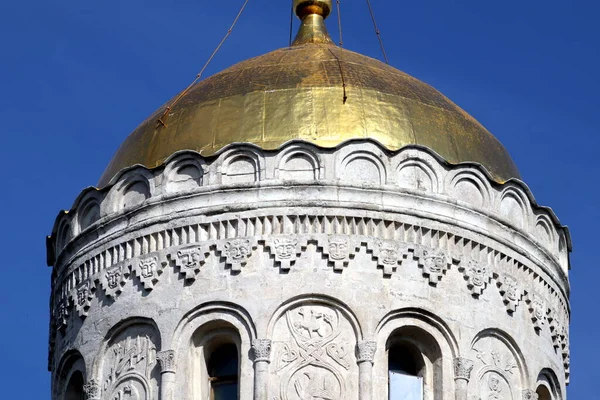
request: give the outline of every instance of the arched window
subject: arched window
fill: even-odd
[[[541,385],[537,388],[536,393],[538,396],[538,400],[552,400],[552,396],[549,390],[546,386],[542,385]]]
[[[84,394],[83,390],[84,382],[83,374],[79,371],[75,371],[71,376],[67,385],[64,400],[84,400]]]
[[[388,348],[388,366],[389,400],[423,400],[423,377],[425,364],[423,358],[418,350],[414,346],[409,343],[398,341],[393,341]]]
[[[237,346],[233,343],[226,343],[218,345],[207,354],[207,368],[210,384],[210,400],[234,400],[238,398],[239,388],[239,378],[238,374],[239,368],[238,351]]]

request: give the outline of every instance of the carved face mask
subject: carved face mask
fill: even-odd
[[[287,240],[275,240],[275,248],[276,254],[279,259],[291,259],[295,253],[297,241]]]
[[[328,249],[330,257],[334,260],[343,260],[347,258],[349,254],[348,239],[344,238],[331,238],[329,244]]]

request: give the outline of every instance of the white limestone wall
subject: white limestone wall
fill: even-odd
[[[387,346],[393,338],[411,338],[424,356],[425,399],[486,399],[497,394],[512,399],[527,398],[541,381],[552,389],[556,398],[563,398],[569,373],[568,232],[549,209],[538,206],[522,182],[493,183],[479,165],[451,166],[427,150],[413,147],[392,154],[371,141],[354,141],[332,151],[294,142],[279,151],[265,152],[253,146],[234,145],[208,160],[193,152],[176,153],[164,167],[151,170],[139,167],[122,172],[107,188],[85,190],[68,213],[60,213],[49,241],[49,261],[54,267],[49,365],[53,373],[53,396],[58,400],[72,370],[82,370],[88,382],[88,398],[199,399],[206,395],[201,359],[206,338],[219,332],[233,338],[240,351],[240,399],[301,399],[314,378],[326,386],[334,399],[387,399]]]

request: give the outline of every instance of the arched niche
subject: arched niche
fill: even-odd
[[[55,376],[54,385],[55,398],[61,400],[84,400],[84,387],[86,380],[86,368],[84,360],[80,353],[74,349],[65,353],[60,362]]]
[[[527,367],[522,353],[512,338],[506,333],[496,329],[489,329],[478,334],[472,342],[470,359],[474,361],[474,365],[468,390],[471,395],[483,398],[504,398],[508,400],[520,400],[522,395],[521,389],[529,386]]]
[[[340,168],[340,174],[339,178],[342,180],[357,183],[366,183],[380,185],[387,183],[387,173],[384,165],[381,159],[371,152],[361,151],[352,151],[343,159]]]
[[[165,168],[164,175],[166,178],[166,193],[174,193],[183,191],[192,190],[203,185],[205,171],[204,170],[204,162],[197,156],[190,154],[183,154],[185,155],[180,155],[170,161]]]
[[[424,310],[416,309],[403,309],[391,312],[382,319],[377,328],[376,338],[378,351],[376,353],[373,372],[373,398],[382,399],[389,399],[394,389],[390,368],[404,371],[409,377],[405,384],[414,386],[414,381],[411,382],[410,376],[417,377],[421,380],[423,399],[430,400],[442,398],[444,393],[453,388],[453,376],[449,373],[452,369],[452,361],[457,353],[458,345],[454,336],[449,327],[436,316]],[[393,365],[397,359],[403,360],[403,365]]]
[[[122,191],[122,196],[121,200],[120,209],[131,208],[140,205],[151,196],[149,186],[147,182],[143,180],[134,180],[127,184]]]
[[[140,400],[151,400],[158,396],[159,369],[156,357],[161,345],[160,333],[153,321],[146,318],[129,318],[111,329],[103,342],[97,358],[95,371],[99,374],[99,382],[103,382],[103,392],[106,398],[113,399],[127,398],[126,394]]]
[[[534,230],[535,237],[539,242],[553,253],[555,248],[555,239],[554,232],[552,227],[553,225],[547,215],[541,214],[537,216],[536,223]]]
[[[322,178],[322,163],[320,158],[309,146],[303,145],[294,145],[289,148],[284,150],[278,157],[276,161],[277,167],[275,171],[275,178],[287,180],[303,180],[307,181],[318,180]]]
[[[77,215],[79,226],[79,232],[83,231],[100,219],[100,207],[98,201],[95,199],[88,199],[78,210]]]
[[[70,223],[66,219],[67,217],[65,216],[63,221],[60,225],[58,232],[56,244],[56,252],[57,256],[61,252],[71,239],[73,237],[72,233],[72,229]]]
[[[330,298],[317,296],[295,298],[281,305],[270,320],[268,328],[268,336],[272,341],[271,364],[269,382],[269,394],[284,400],[294,400],[300,398],[324,398],[338,400],[358,400],[358,369],[355,351],[357,342],[362,336],[359,324],[352,312],[343,304]]]
[[[396,179],[398,186],[403,188],[433,193],[437,193],[439,188],[438,179],[436,174],[429,164],[415,157],[407,159],[401,162],[396,169],[397,173]]]
[[[221,156],[222,163],[220,168],[221,174],[221,183],[226,184],[230,184],[251,183],[260,181],[261,177],[262,157],[255,152],[248,149],[241,149],[237,150],[233,150],[225,153]]]
[[[536,382],[536,394],[538,394],[538,400],[562,400],[563,396],[561,391],[561,387],[557,376],[552,369],[544,368],[538,375]]]
[[[521,193],[520,193],[514,188],[510,187],[505,189],[500,198],[500,202],[498,210],[499,214],[519,229],[525,228],[528,232],[530,230],[529,221],[528,202]]]
[[[478,207],[489,207],[491,197],[489,184],[484,176],[474,169],[464,169],[448,174],[448,183],[446,186],[448,189],[449,195],[457,199],[475,206]]]
[[[183,392],[190,393],[192,398],[205,398],[210,392],[208,364],[210,360],[210,354],[221,345],[235,344],[239,357],[239,400],[251,400],[253,391],[252,371],[253,365],[249,355],[252,343],[256,337],[256,328],[248,312],[240,306],[230,302],[209,302],[201,305],[187,313],[178,324],[173,335],[172,345],[178,355],[179,365],[182,370],[191,371],[188,375],[180,374],[176,375],[176,385],[183,388]]]

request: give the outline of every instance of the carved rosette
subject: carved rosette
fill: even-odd
[[[535,330],[539,332],[545,324],[547,320],[547,315],[548,311],[545,299],[540,295],[536,293],[531,293],[527,301],[529,305],[529,310],[531,314],[531,319],[534,325]]]
[[[110,297],[114,299],[122,292],[122,289],[126,282],[127,278],[129,275],[129,267],[125,267],[122,263],[105,270],[101,278],[101,285],[105,292],[106,296]]]
[[[522,395],[522,399],[525,400],[538,400],[538,394],[534,391],[530,389],[525,389],[527,390],[523,390]]]
[[[471,373],[474,367],[474,363],[472,360],[465,358],[459,357],[454,359],[454,368],[455,380],[461,379],[464,380],[469,381],[471,377]]]
[[[226,265],[231,267],[231,271],[236,272],[240,272],[241,268],[245,266],[253,250],[256,246],[250,238],[240,238],[217,244],[217,248],[221,255],[225,260]]]
[[[419,248],[414,254],[419,266],[423,271],[423,276],[429,278],[429,283],[435,286],[439,283],[446,272],[452,265],[452,258],[445,252],[439,249],[435,250],[424,248]]]
[[[364,340],[357,343],[356,349],[356,353],[357,363],[369,362],[372,364],[374,363],[374,359],[377,348],[377,342],[373,341]]]
[[[163,265],[159,260],[157,256],[154,256],[141,259],[136,263],[133,269],[135,273],[139,278],[142,284],[146,290],[152,290],[159,279],[159,277],[162,273]]]
[[[503,298],[504,303],[506,306],[509,313],[515,312],[522,298],[523,294],[523,290],[519,286],[518,281],[513,277],[509,275],[505,275],[498,283],[498,287]]]
[[[329,235],[325,238],[321,238],[318,242],[320,248],[322,248],[323,253],[328,256],[329,262],[333,264],[334,271],[343,271],[344,268],[348,266],[349,262],[356,252],[358,248],[348,236],[342,235]]]
[[[186,280],[193,281],[205,263],[206,257],[210,254],[209,245],[203,246],[196,246],[188,248],[183,248],[169,255],[170,259],[174,260],[175,264],[178,268],[181,275],[184,275]]]
[[[265,362],[270,363],[271,349],[272,345],[272,341],[268,339],[255,339],[252,344],[252,352],[255,363],[260,362]]]
[[[299,239],[293,236],[282,236],[268,239],[265,244],[271,254],[275,259],[276,262],[280,267],[284,271],[290,270],[302,252],[302,248],[307,246],[307,239]]]
[[[157,353],[156,358],[160,368],[161,373],[176,373],[176,363],[175,354],[174,350],[166,350]]]
[[[466,266],[462,266],[461,268],[465,274],[465,278],[468,282],[468,287],[471,292],[473,296],[477,297],[481,295],[491,280],[491,272],[490,267],[475,260],[470,260]]]
[[[91,379],[83,386],[83,390],[87,400],[99,400],[100,398],[100,394],[101,390],[100,383],[95,379]]]

